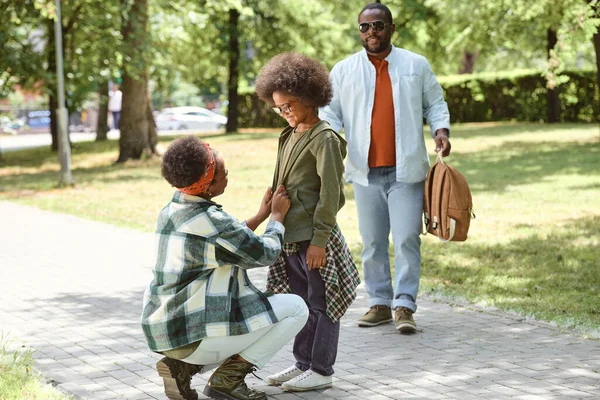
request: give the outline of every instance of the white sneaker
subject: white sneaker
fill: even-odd
[[[268,385],[277,386],[294,378],[305,372],[298,368],[294,365],[278,373],[268,376],[266,379]]]
[[[287,391],[306,391],[322,389],[332,387],[332,376],[324,376],[311,370],[308,370],[300,375],[282,384],[282,388]]]

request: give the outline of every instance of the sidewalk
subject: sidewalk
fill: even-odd
[[[142,294],[151,277],[153,235],[83,220],[70,216],[50,213],[0,201],[1,242],[0,265],[0,331],[34,349],[37,367],[64,392],[74,394],[77,399],[164,399],[162,381],[153,367],[159,357],[147,349],[139,324]],[[546,324],[527,321],[515,316],[468,307],[453,306],[421,297],[416,318],[420,332],[409,336],[397,334],[392,324],[373,328],[357,328],[354,321],[367,310],[367,295],[361,287],[357,299],[343,320],[333,389],[295,394],[272,387],[253,377],[247,380],[251,386],[265,391],[274,399],[397,399],[414,398],[437,399],[585,399],[600,398],[600,342],[561,333]],[[291,365],[293,359],[289,343],[258,375],[262,377]],[[209,373],[194,377],[193,384],[200,396]],[[254,270],[251,278],[264,287],[265,272]]]

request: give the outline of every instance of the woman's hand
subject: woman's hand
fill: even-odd
[[[271,206],[271,218],[278,221],[282,223],[290,207],[291,203],[286,190],[284,186],[280,185],[276,190],[272,197]]]
[[[324,266],[326,262],[326,249],[321,247],[316,246],[311,244],[308,248],[306,254],[306,260],[309,270],[318,269]]]
[[[263,221],[270,215],[271,211],[271,205],[273,193],[271,188],[268,188],[265,194],[262,199],[257,215],[257,217]]]

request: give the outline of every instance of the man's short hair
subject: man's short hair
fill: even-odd
[[[386,22],[393,23],[393,19],[392,14],[389,8],[386,6],[380,3],[370,3],[363,8],[359,14],[358,18],[367,10],[376,9],[384,12],[388,21],[383,21]]]

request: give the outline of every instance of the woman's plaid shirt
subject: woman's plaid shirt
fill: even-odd
[[[322,278],[325,284],[326,294],[326,312],[329,318],[335,323],[343,316],[356,297],[356,288],[360,283],[359,274],[351,253],[337,224],[333,228],[326,246],[326,265],[319,269]],[[290,293],[290,287],[286,271],[286,255],[292,254],[298,251],[299,247],[297,243],[284,243],[282,251],[276,262],[269,269],[267,279],[267,290],[277,293]]]
[[[283,225],[275,221],[269,222],[263,235],[258,236],[245,225],[223,211],[220,205],[195,196],[191,196],[176,192],[171,202],[161,211],[157,225],[158,250],[153,279],[144,295],[142,319],[142,327],[151,350],[156,351],[171,350],[210,337],[220,337],[246,334],[273,324],[278,321],[265,294],[251,284],[245,269],[272,265],[280,254],[284,231]]]

